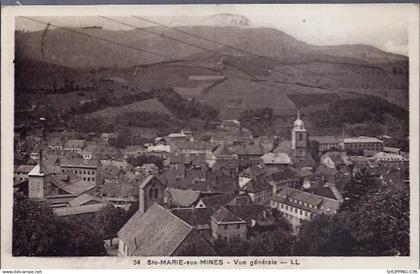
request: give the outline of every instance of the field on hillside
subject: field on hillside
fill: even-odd
[[[121,106],[113,107],[108,107],[98,111],[87,114],[85,118],[97,118],[112,119],[118,116],[126,113],[135,112],[154,112],[158,113],[165,114],[172,116],[172,113],[156,98],[150,99],[136,102],[129,104]]]

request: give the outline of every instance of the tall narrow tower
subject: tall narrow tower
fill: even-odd
[[[308,138],[306,129],[305,129],[303,121],[300,118],[300,113],[298,110],[297,115],[297,119],[294,121],[292,130],[291,134],[292,136],[291,141],[292,145],[292,149],[294,150],[295,157],[304,157],[306,156],[307,146],[307,138]]]

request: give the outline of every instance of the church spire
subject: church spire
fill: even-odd
[[[297,113],[297,119],[300,119],[300,112],[298,108]]]

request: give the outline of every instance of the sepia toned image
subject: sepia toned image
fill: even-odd
[[[311,258],[318,257],[411,258],[418,255],[418,180],[413,180],[413,157],[418,165],[418,149],[412,151],[418,135],[411,130],[419,124],[412,109],[413,74],[410,31],[413,5],[314,5],[312,9],[293,5],[271,5],[248,8],[244,5],[218,6],[208,8],[180,7],[163,12],[165,7],[112,12],[52,13],[21,13],[13,17],[13,89],[7,94],[13,103],[9,162],[14,164],[10,182],[1,179],[10,191],[1,195],[10,198],[10,252],[15,261],[29,257],[65,258],[70,257],[126,258],[135,257],[165,257],[204,258],[200,266],[217,267],[219,258],[259,258],[262,265],[265,258]]]

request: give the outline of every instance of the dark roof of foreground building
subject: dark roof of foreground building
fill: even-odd
[[[196,228],[200,229],[211,228],[209,227],[211,215],[213,214],[214,210],[211,208],[182,208],[180,209],[175,209],[171,210],[171,212],[192,226],[196,227]]]
[[[175,215],[160,205],[156,203],[144,213],[137,211],[121,229],[118,233],[118,237],[127,245],[132,255],[137,256],[170,256],[174,254],[177,249],[194,230],[192,226]]]
[[[235,214],[231,211],[225,207],[223,207],[225,206],[221,207],[217,210],[215,212],[211,217],[211,219],[215,221],[218,224],[225,224],[230,223],[228,224],[235,223],[246,223],[246,221]]]

